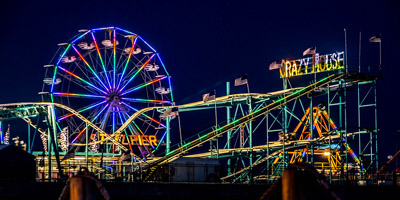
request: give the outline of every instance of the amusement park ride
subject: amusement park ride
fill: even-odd
[[[56,54],[57,60],[45,66],[46,72],[41,93],[42,102],[28,103],[13,103],[0,105],[0,126],[4,121],[21,119],[28,123],[27,151],[36,156],[38,181],[53,181],[75,173],[82,167],[86,167],[103,179],[127,181],[171,181],[173,168],[168,165],[181,158],[216,159],[221,165],[217,179],[229,183],[258,182],[275,180],[288,165],[298,162],[310,163],[332,181],[340,181],[352,178],[360,181],[374,179],[374,175],[378,170],[378,139],[376,82],[380,76],[369,71],[348,72],[345,52],[320,55],[314,51],[305,59],[276,61],[271,69],[277,69],[283,82],[283,90],[263,94],[255,93],[230,94],[230,83],[227,82],[226,96],[205,99],[201,101],[182,105],[175,105],[170,76],[158,52],[137,34],[117,27],[107,27],[85,30],[79,30],[79,34],[70,41],[59,44],[60,48]],[[182,138],[175,146],[171,146],[172,131],[171,124],[180,122],[180,112],[197,112],[204,109],[215,110],[216,115],[226,115],[226,121],[215,123],[213,119],[209,120],[210,128],[200,133],[193,133],[191,138]],[[313,77],[309,85],[292,87],[296,84],[293,77]],[[348,124],[348,112],[357,113],[357,124]],[[349,92],[357,93],[357,104],[348,104]],[[9,143],[10,136],[8,130],[8,138],[1,132],[2,143]],[[189,154],[195,147],[198,153]],[[366,124],[365,119],[375,122]],[[41,140],[42,149],[37,148]]]

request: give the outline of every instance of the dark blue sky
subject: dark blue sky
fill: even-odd
[[[394,131],[400,129],[398,114],[400,110],[398,106],[399,78],[398,55],[400,55],[400,7],[398,1],[276,1],[269,3],[265,1],[183,1],[179,2],[157,1],[131,1],[56,1],[45,3],[34,1],[2,1],[0,5],[1,39],[0,54],[1,58],[0,75],[0,103],[39,101],[38,93],[41,89],[44,72],[43,64],[48,64],[57,49],[57,44],[66,41],[77,33],[78,29],[111,26],[118,26],[139,34],[159,52],[172,76],[174,91],[177,104],[182,104],[199,100],[203,91],[216,89],[218,97],[225,93],[225,83],[247,73],[251,91],[263,93],[281,89],[282,85],[277,71],[269,71],[268,66],[272,61],[283,58],[300,58],[304,49],[315,45],[319,53],[328,53],[344,50],[344,33],[342,29],[347,28],[348,46],[348,61],[351,69],[356,70],[358,65],[358,34],[362,31],[362,65],[378,65],[378,45],[369,43],[368,38],[378,33],[382,33],[383,77],[378,86],[379,119],[381,146],[385,149],[384,156],[394,153]],[[243,92],[238,88],[233,92]]]

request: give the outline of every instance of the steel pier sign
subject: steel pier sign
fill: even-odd
[[[121,141],[119,142],[123,145],[129,145],[129,143],[132,145],[151,146],[157,146],[157,140],[156,135],[129,135],[129,136],[121,134],[121,135],[115,137],[116,141]],[[95,137],[96,134],[94,133],[90,135],[90,139],[93,141]],[[105,137],[104,134],[99,134],[100,140],[104,140]],[[108,135],[111,136],[111,134]]]
[[[296,76],[299,76],[323,72],[335,71],[344,69],[344,51],[329,54],[325,54],[321,55],[317,53],[311,57],[294,60],[282,60],[282,66],[280,69],[280,78],[288,78]]]

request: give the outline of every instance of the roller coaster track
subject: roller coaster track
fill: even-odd
[[[106,138],[105,140],[109,140],[120,148],[125,151],[129,150],[124,146],[118,142],[111,136],[104,132],[104,131],[94,124],[89,120],[84,117],[78,112],[71,108],[67,106],[60,104],[56,103],[42,102],[34,103],[28,102],[30,103],[20,103],[4,104],[0,105],[1,110],[5,110],[9,109],[10,110],[14,109],[18,109],[19,106],[25,107],[26,106],[55,106],[68,111],[69,112],[73,114],[99,133],[103,134]],[[76,146],[84,146],[87,144],[73,144]],[[94,144],[102,142],[103,141],[96,141],[98,142],[93,142],[89,144]],[[21,113],[20,118],[24,118],[28,116],[24,116]],[[33,117],[35,115],[29,115],[29,117]],[[31,126],[33,125],[26,120],[24,121],[27,121]],[[39,113],[40,112],[35,113],[38,115]]]
[[[243,117],[227,124],[203,135],[192,141],[186,143],[180,147],[167,153],[165,156],[155,160],[151,164],[152,166],[157,165],[161,165],[172,161],[178,158],[190,150],[225,133],[251,121],[258,117],[262,116],[268,113],[272,110],[276,109],[292,101],[312,92],[316,89],[328,84],[336,80],[342,79],[346,77],[346,74],[333,74],[305,87],[292,89],[281,93],[284,97],[278,99],[264,107],[254,111]],[[231,102],[244,99],[249,96],[264,97],[273,96],[275,95],[270,94],[247,93],[249,94],[237,94],[220,97],[206,103],[201,101],[177,106],[153,107],[145,108],[134,113],[120,128],[110,135],[107,134],[101,129],[73,109],[67,106],[61,104],[44,102],[36,103],[24,103],[6,104],[0,105],[0,109],[2,107],[24,105],[44,105],[49,106],[53,105],[68,111],[86,123],[96,131],[105,135],[105,138],[96,142],[92,142],[89,144],[94,144],[104,142],[104,140],[110,140],[116,145],[120,147],[122,150],[127,151],[128,149],[113,138],[117,134],[121,134],[130,124],[134,120],[141,115],[149,111],[157,109],[161,110],[173,108],[181,109],[190,107],[206,105],[213,103],[222,103]],[[73,144],[77,146],[83,146],[87,144]]]
[[[251,165],[248,166],[242,169],[227,176],[221,178],[221,180],[225,180],[236,176],[246,171],[250,170],[256,166],[261,164],[266,161],[278,155],[285,150],[286,151],[292,149],[304,147],[312,143],[323,141],[328,138],[333,140],[335,139],[339,139],[341,135],[334,134],[333,135],[321,137],[309,140],[301,140],[293,141],[285,143],[285,149],[280,149],[273,152],[265,157],[264,157]],[[361,134],[358,132],[354,132],[356,133],[347,133],[347,137],[354,135]],[[265,149],[268,147],[265,144],[261,146]],[[282,146],[282,142],[275,142],[273,143],[278,143]],[[344,134],[343,137],[345,136]]]
[[[38,132],[45,136],[46,137],[48,137],[47,133],[40,128],[37,128],[37,126],[33,124],[31,120],[29,119],[31,118],[22,118],[23,120],[29,124],[29,125],[38,130]]]
[[[74,115],[80,119],[94,129],[100,133],[105,135],[104,139],[93,142],[87,143],[90,145],[101,143],[107,140],[111,140],[115,145],[119,146],[123,150],[127,151],[128,149],[113,138],[117,134],[121,134],[130,124],[134,120],[141,115],[149,111],[157,109],[165,110],[171,108],[177,107],[178,108],[186,108],[198,106],[202,106],[207,105],[211,103],[222,103],[238,101],[245,99],[249,96],[260,97],[272,96],[268,94],[252,93],[245,94],[236,94],[219,97],[214,100],[210,101],[209,103],[205,103],[202,101],[186,104],[178,106],[160,107],[151,107],[143,109],[135,113],[117,130],[113,134],[109,135],[104,132],[104,131],[73,109],[67,106],[60,104],[56,103],[44,102],[26,102],[20,103],[0,104],[0,120],[21,118],[25,121],[36,130],[37,126],[33,124],[29,117],[37,117],[40,113],[41,106],[49,106],[53,105],[62,109],[66,110]],[[74,146],[85,146],[86,144],[73,143]],[[37,130],[42,134],[48,136],[42,129]]]
[[[347,76],[344,74],[334,74],[320,80],[314,83],[300,89],[300,87],[290,94],[284,96],[284,97],[277,100],[260,109],[256,110],[241,118],[233,121],[225,125],[205,134],[190,142],[185,143],[185,144],[178,148],[169,152],[165,156],[153,161],[151,164],[154,168],[172,161],[178,158],[190,150],[225,133],[251,121],[258,117],[262,116],[268,113],[272,110],[276,109],[292,101],[312,92],[317,88],[321,87],[332,82],[336,80],[345,78]],[[146,109],[144,109],[134,114],[137,116],[142,112],[149,111]],[[124,123],[130,123],[136,116],[131,116],[131,118]],[[146,177],[148,177],[152,174],[150,174]],[[153,172],[154,170],[150,171]]]

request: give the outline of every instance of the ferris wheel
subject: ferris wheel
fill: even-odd
[[[138,35],[132,32],[116,27],[106,27],[84,30],[79,30],[79,34],[66,43],[59,44],[61,50],[56,54],[57,61],[52,65],[44,65],[47,67],[42,93],[47,93],[49,98],[53,102],[62,104],[71,107],[105,132],[111,135],[134,113],[143,108],[174,105],[170,77],[157,51]],[[161,121],[160,114],[155,109],[143,114],[129,125],[127,129],[120,135],[113,137],[132,151],[139,151],[143,157],[149,156],[153,150],[157,149],[166,127]],[[63,111],[57,111],[56,116],[57,126],[61,133],[60,139],[65,137],[61,145],[64,151],[74,146],[85,143],[87,135],[90,145],[90,151],[94,153],[103,152],[118,152],[118,147],[113,145],[106,137],[90,127],[70,113]]]

